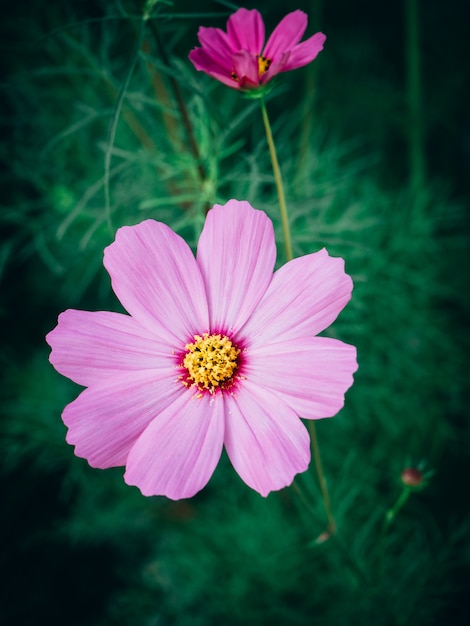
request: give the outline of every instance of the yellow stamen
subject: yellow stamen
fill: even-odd
[[[188,383],[195,385],[202,389],[206,389],[213,393],[216,389],[227,385],[232,379],[238,368],[238,356],[241,352],[225,335],[204,333],[202,337],[198,335],[194,335],[195,343],[189,343],[184,347],[187,351],[183,361],[183,366],[187,369],[189,377]]]
[[[266,71],[267,72],[271,64],[271,60],[266,57],[262,55],[258,57],[258,72],[259,76],[263,75]]]

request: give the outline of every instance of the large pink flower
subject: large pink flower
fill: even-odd
[[[227,24],[227,33],[217,28],[200,27],[197,36],[202,47],[193,49],[188,56],[198,71],[202,71],[232,88],[245,91],[260,90],[277,74],[298,68],[312,62],[323,48],[323,44],[326,38],[324,34],[317,33],[302,43],[299,43],[307,27],[307,15],[298,9],[285,16],[277,26],[264,47],[265,33],[263,19],[258,11],[241,8],[229,17]]]
[[[63,411],[63,419],[68,428],[67,441],[75,447],[75,453],[97,468],[126,465],[125,482],[138,486],[144,495],[165,495],[173,499],[190,497],[206,485],[218,462],[224,445],[236,471],[248,485],[263,495],[290,484],[296,474],[307,469],[310,458],[308,433],[299,416],[310,420],[332,416],[340,410],[357,366],[355,348],[337,340],[314,336],[331,324],[351,297],[352,281],[344,272],[344,261],[329,256],[325,250],[292,260],[273,274],[276,252],[272,223],[264,212],[253,209],[248,202],[232,200],[209,211],[195,258],[185,241],[164,224],[151,220],[118,230],[115,242],[105,249],[104,264],[111,277],[114,291],[129,314],[68,310],[60,315],[58,326],[46,336],[52,350],[50,361],[61,374],[87,388]]]

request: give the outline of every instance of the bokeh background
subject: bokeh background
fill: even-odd
[[[122,469],[92,470],[66,443],[60,412],[81,390],[51,368],[44,338],[64,308],[120,310],[102,263],[102,252],[118,226],[151,217],[164,221],[195,245],[208,207],[233,197],[248,200],[273,218],[279,238],[279,264],[284,262],[276,195],[257,102],[246,99],[194,70],[187,58],[200,24],[223,27],[235,3],[211,0],[159,2],[142,29],[143,3],[131,0],[51,2],[2,3],[1,38],[2,91],[0,299],[1,365],[0,483],[1,487],[0,620],[5,626],[43,623],[64,626],[310,624],[458,625],[468,624],[469,566],[468,289],[470,125],[469,117],[470,5],[464,0],[406,0],[384,4],[370,0],[246,1],[242,6],[261,10],[269,32],[286,13],[299,7],[309,14],[308,36],[321,29],[329,39],[315,63],[284,76],[267,100],[291,213],[296,256],[327,247],[331,254],[343,257],[356,285],[352,301],[327,333],[357,345],[360,367],[340,415],[316,424],[339,537],[317,544],[326,522],[313,469],[297,479],[310,504],[308,508],[291,488],[262,498],[242,483],[224,456],[208,486],[193,499],[174,503],[162,497],[145,498],[122,482]],[[383,518],[402,493],[400,474],[409,465],[426,472],[425,487],[412,495],[384,534]],[[105,185],[109,182],[110,203],[106,211]]]

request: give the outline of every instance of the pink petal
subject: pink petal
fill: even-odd
[[[67,310],[59,316],[58,325],[47,335],[46,339],[52,349],[50,361],[57,371],[80,385],[89,386],[124,371],[164,368],[171,368],[173,359],[171,348],[161,342],[131,317],[123,314],[107,312],[94,312]]]
[[[233,70],[239,81],[241,88],[252,88],[259,85],[258,59],[248,51],[241,51],[233,55]]]
[[[215,79],[234,89],[240,89],[240,84],[231,76],[232,70],[229,71],[217,62],[202,48],[195,48],[190,52],[189,57],[191,61],[198,71],[203,71]]]
[[[247,346],[255,348],[270,343],[278,343],[315,335],[327,328],[334,321],[351,297],[352,280],[344,271],[344,259],[330,257],[324,248],[318,252],[294,259],[283,266],[274,274],[271,284],[253,314],[239,334]]]
[[[200,237],[197,254],[197,261],[205,282],[208,301],[211,329],[231,333],[245,322],[262,298],[271,280],[276,256],[276,250],[272,223],[264,212],[253,209],[249,203],[244,201],[231,200],[224,205],[215,205],[208,213],[203,231]]]
[[[216,62],[228,72],[230,72],[232,63],[231,59],[233,54],[239,49],[233,48],[230,40],[226,33],[217,28],[212,28],[200,27],[198,33],[198,38],[205,52]]]
[[[104,264],[112,279],[113,290],[127,311],[141,324],[169,344],[183,343],[193,336],[195,332],[203,332],[208,326],[208,318],[206,298],[203,282],[193,254],[185,241],[164,224],[151,220],[147,220],[135,226],[119,228],[115,242],[105,249]]]
[[[219,460],[223,446],[224,426],[224,399],[221,393],[213,396],[206,394],[199,399],[195,397],[192,390],[187,390],[177,401],[160,414],[146,429],[133,447],[128,457],[125,480],[128,484],[137,486],[144,495],[165,495],[172,499],[189,498],[205,486],[210,478]]]
[[[273,60],[282,55],[284,52],[292,50],[302,37],[306,29],[308,20],[307,15],[300,10],[296,10],[285,16],[277,26],[269,38],[262,55]]]
[[[265,391],[246,380],[240,390],[233,396],[227,396],[227,404],[225,446],[233,466],[244,482],[265,497],[270,491],[281,489],[290,484],[296,474],[307,469],[310,459],[310,442],[308,432],[293,410],[276,394]]]
[[[180,381],[175,380],[177,375],[174,368],[169,369],[147,370],[139,372],[126,372],[85,390],[77,398],[64,409],[62,416],[64,422],[68,427],[67,442],[75,446],[75,455],[87,459],[91,467],[104,468],[125,465],[129,451],[148,424],[164,409],[186,391]]]
[[[288,62],[291,52],[288,51],[277,57],[271,64],[268,70],[261,76],[260,81],[263,84],[267,83],[276,75],[283,71]]]
[[[218,28],[201,26],[198,31],[198,38],[202,47],[215,56],[226,56],[230,58],[232,53],[236,52],[239,49],[236,47],[232,47],[231,41],[226,32]]]
[[[344,405],[344,394],[353,382],[352,374],[357,370],[356,351],[355,347],[334,339],[319,337],[313,337],[260,346],[248,351],[243,373],[250,382],[264,388],[271,390],[279,396],[301,417],[311,419],[330,417],[336,414]]]
[[[287,71],[299,68],[313,61],[323,48],[326,37],[323,33],[317,33],[305,41],[299,44],[292,50],[288,60],[281,71]]]
[[[232,46],[233,51],[242,50],[248,51],[254,55],[259,55],[264,42],[265,32],[263,20],[260,14],[257,10],[249,10],[242,8],[230,16],[227,25],[227,33]]]

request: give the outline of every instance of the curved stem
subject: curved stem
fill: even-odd
[[[263,98],[260,98],[260,103],[263,120],[277,189],[282,225],[284,234],[285,250],[287,261],[293,260],[293,256],[287,206],[285,200],[283,184],[275,146],[265,102]],[[335,535],[336,530],[336,524],[333,516],[327,487],[322,465],[315,425],[310,419],[308,425],[312,443],[312,452],[328,523],[327,530],[327,536]]]
[[[278,195],[284,238],[286,257],[287,261],[292,260],[293,256],[290,229],[288,217],[288,213],[286,204],[281,174],[270,124],[264,99],[260,98],[260,104],[268,145],[271,158],[274,176]]]

